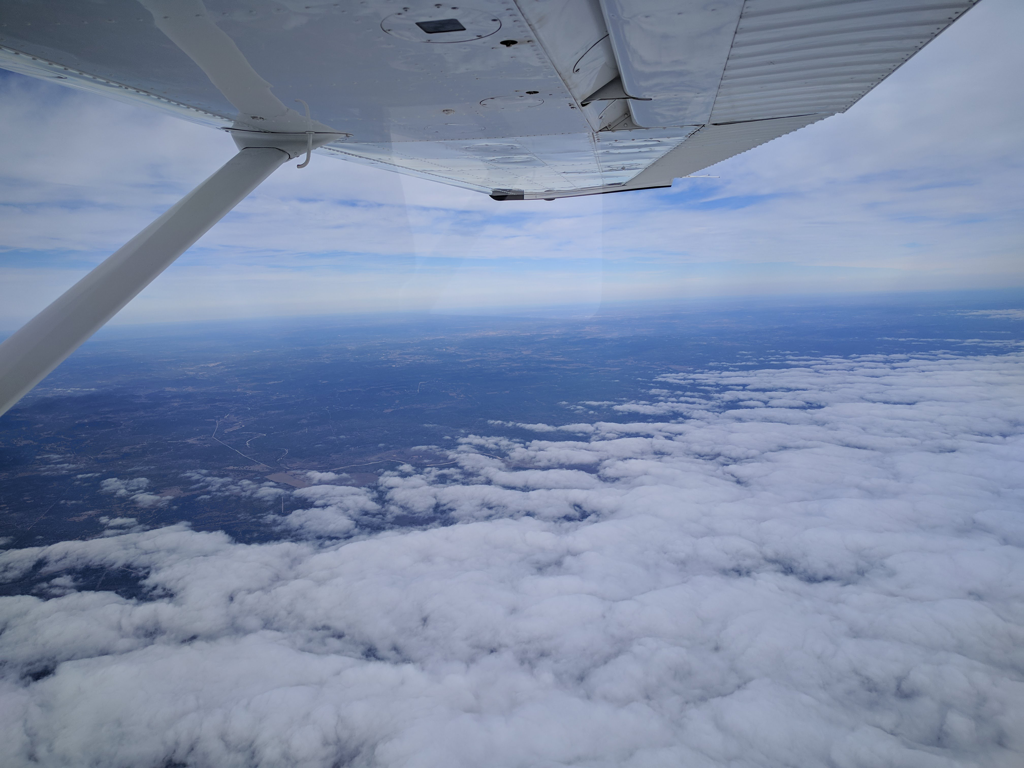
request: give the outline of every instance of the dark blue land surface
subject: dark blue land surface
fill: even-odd
[[[285,535],[266,519],[284,503],[248,495],[211,495],[209,484],[195,482],[196,471],[228,482],[289,489],[308,484],[307,471],[347,473],[351,484],[372,486],[382,472],[405,462],[420,467],[445,463],[445,449],[467,434],[494,434],[535,439],[536,433],[492,425],[491,421],[564,424],[578,419],[570,406],[587,401],[619,401],[639,397],[659,374],[709,369],[782,366],[794,357],[909,354],[948,350],[955,354],[1000,354],[1021,334],[1021,317],[980,312],[1024,307],[1021,294],[995,293],[895,296],[862,299],[712,303],[607,309],[592,317],[516,318],[460,316],[350,317],[106,329],[72,356],[34,392],[0,420],[0,541],[13,548],[102,535],[110,518],[133,518],[146,527],[186,521],[197,530],[222,530],[241,541],[261,541]],[[163,499],[148,508],[101,487],[106,478],[147,478],[145,491]],[[638,415],[606,410],[601,420],[638,421]],[[430,520],[390,520],[386,524],[430,525]],[[4,586],[7,594],[30,588],[24,583]]]

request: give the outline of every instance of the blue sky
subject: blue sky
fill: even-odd
[[[1024,68],[1024,6],[1013,0],[986,0],[846,114],[839,115],[712,168],[716,178],[677,181],[673,189],[552,202],[496,203],[485,196],[321,157],[301,172],[287,164],[114,319],[121,323],[407,310],[440,312],[575,304],[586,313],[614,300],[686,300],[696,297],[1008,287],[1024,285],[1024,131],[1024,95],[1015,79]],[[0,78],[2,148],[0,229],[0,331],[16,328],[230,157],[234,146],[223,134],[134,107],[11,74]]]

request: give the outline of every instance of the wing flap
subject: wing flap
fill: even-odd
[[[639,127],[656,127],[706,124],[709,119],[744,2],[740,0],[601,0],[625,91],[633,97],[652,100],[629,102],[633,120]]]
[[[673,150],[632,179],[629,185],[644,188],[671,184],[672,179],[684,177],[823,119],[823,115],[806,115],[733,124],[706,126]]]

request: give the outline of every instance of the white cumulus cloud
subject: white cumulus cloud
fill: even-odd
[[[466,439],[450,452],[451,466],[388,472],[375,489],[323,485],[293,492],[310,507],[282,518],[302,539],[249,545],[179,526],[0,553],[0,576],[8,580],[34,575],[49,580],[49,598],[28,595],[0,598],[0,756],[4,765],[387,766],[466,768],[481,766],[1020,766],[1024,751],[1024,457],[1024,354],[801,360],[772,369],[698,372],[660,376],[647,404],[686,404],[667,421],[597,422],[583,426],[533,425],[543,440],[514,440],[497,434]],[[86,568],[128,569],[143,575],[146,599],[78,589],[75,574]],[[418,529],[362,530],[360,518],[422,520]]]

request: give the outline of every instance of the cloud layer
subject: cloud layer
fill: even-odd
[[[308,507],[278,520],[293,540],[249,545],[179,526],[6,552],[0,558],[4,579],[35,573],[50,580],[50,599],[25,596],[0,599],[0,754],[5,765],[557,766],[1017,766],[1024,754],[1024,504],[1024,354],[795,360],[771,369],[662,375],[643,400],[587,405],[634,420],[531,425],[538,439],[516,439],[526,424],[462,440],[449,467],[399,470],[383,475],[376,490],[321,484],[293,492]],[[122,569],[142,577],[146,599],[75,589],[75,573],[86,568]],[[423,526],[368,532],[396,518]]]

